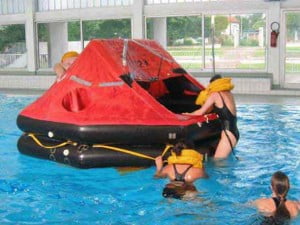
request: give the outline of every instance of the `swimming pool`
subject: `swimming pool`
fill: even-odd
[[[49,161],[33,158],[19,154],[16,144],[21,132],[16,126],[16,117],[20,110],[33,101],[36,97],[0,95],[0,224],[101,224],[158,224],[162,225],[177,224],[233,225],[238,224],[259,224],[258,217],[255,209],[249,207],[246,203],[259,197],[270,195],[269,184],[271,174],[277,170],[282,170],[289,175],[292,187],[289,193],[289,199],[300,199],[300,171],[299,167],[300,159],[300,106],[268,104],[238,104],[239,119],[238,123],[241,135],[240,141],[236,149],[236,155],[241,159],[238,161],[232,158],[216,165],[210,161],[206,163],[209,179],[197,181],[196,185],[200,193],[198,199],[192,201],[166,200],[161,195],[162,188],[168,182],[164,179],[153,179],[154,167],[124,174],[113,168],[103,168],[82,170],[66,166]],[[291,223],[295,225],[300,223],[299,217]]]

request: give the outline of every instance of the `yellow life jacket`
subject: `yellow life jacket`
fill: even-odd
[[[173,152],[170,154],[172,155],[167,158],[168,164],[189,164],[196,168],[203,168],[202,162],[203,160],[203,155],[196,151],[192,149],[183,149],[180,156],[178,156]]]
[[[203,105],[211,93],[216,92],[225,91],[229,91],[233,89],[234,87],[234,86],[231,82],[231,78],[221,78],[219,79],[218,79],[209,84],[207,88],[205,90],[201,91],[196,100],[196,104],[199,105]]]

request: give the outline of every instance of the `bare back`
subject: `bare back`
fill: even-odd
[[[187,172],[185,176],[185,181],[188,182],[193,182],[198,179],[207,177],[206,173],[204,168],[199,168],[191,167]],[[173,164],[166,165],[163,169],[162,173],[167,175],[170,180],[175,180],[176,175],[173,166]],[[176,164],[176,168],[179,173],[182,173],[191,165],[187,164]]]
[[[266,216],[273,216],[276,210],[276,206],[274,200],[271,198],[263,198],[255,201],[255,204],[259,211],[265,215]],[[299,213],[299,203],[298,203],[294,201],[287,200],[285,203],[286,207],[290,214],[292,218],[295,218]]]

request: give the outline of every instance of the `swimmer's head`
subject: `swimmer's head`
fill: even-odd
[[[188,199],[193,198],[195,197],[197,193],[197,189],[196,188],[193,184],[179,181],[171,181],[173,182],[169,183],[164,187],[162,195],[166,198],[184,199]]]
[[[189,140],[182,140],[184,139],[180,140],[171,148],[171,151],[175,153],[178,156],[180,156],[183,149],[192,149],[194,148],[194,144]]]
[[[211,83],[216,80],[220,79],[223,77],[219,74],[217,74],[212,77],[211,78],[209,82]]]
[[[288,176],[284,173],[280,171],[278,171],[274,173],[271,180],[271,185],[272,189],[276,195],[277,196],[283,198],[285,198],[289,190],[290,186],[289,180]]]

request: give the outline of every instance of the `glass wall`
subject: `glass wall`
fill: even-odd
[[[50,66],[48,58],[48,45],[49,35],[48,24],[37,24],[38,36],[38,51],[39,55],[38,60],[39,58],[38,67],[41,68],[49,68]]]
[[[83,49],[83,45],[81,41],[81,26],[80,21],[71,21],[73,22],[68,22],[68,51],[76,51],[80,53]]]
[[[39,68],[52,68],[56,62],[53,62],[53,58],[59,59],[57,57],[53,57],[57,50],[58,46],[59,42],[64,46],[64,42],[67,47],[64,51],[76,51],[80,53],[83,49],[88,44],[91,39],[104,38],[131,38],[131,19],[121,19],[119,20],[108,20],[86,21],[76,21],[53,23],[39,23],[37,27],[38,31],[38,41],[39,63]],[[81,23],[82,25],[82,38],[81,35]],[[56,29],[51,32],[49,31],[52,29]],[[68,27],[64,27],[65,24]]]
[[[58,36],[55,38],[59,38],[59,42],[66,38],[66,51],[74,51],[81,52],[82,48],[80,32],[80,21],[70,21],[72,22],[51,23],[41,23],[37,24],[38,36],[38,67],[42,69],[43,68],[51,68],[56,62],[52,62],[51,57],[50,57],[53,52],[57,46],[53,42],[57,42],[53,36]],[[59,33],[60,32],[52,32],[52,37],[49,35],[51,34],[50,30],[50,26],[54,27],[52,25],[57,24],[60,26],[65,25],[67,26],[66,31],[66,35],[64,36],[63,32]],[[52,40],[52,47],[51,44],[51,38]]]
[[[102,20],[84,21],[82,22],[83,32],[84,47],[88,44],[91,39],[112,38],[127,38],[127,39],[131,38],[131,20],[129,19],[121,19],[117,20]]]
[[[265,25],[266,23],[264,14],[258,13],[257,14],[213,15],[205,16],[204,38],[205,44],[205,68],[212,68],[212,55],[214,52],[215,58],[215,64],[216,68],[225,69],[240,69],[263,70],[266,68],[266,47],[265,42],[266,30]],[[214,51],[212,51],[212,42],[214,41]],[[214,40],[212,38],[214,33]]]
[[[266,70],[266,47],[265,43],[266,29],[266,22],[265,15],[260,12],[255,14],[215,15],[211,15],[180,17],[167,17],[167,49],[176,60],[186,69],[211,69],[213,65],[213,54],[215,59],[215,68],[220,69],[255,70]],[[154,23],[152,18],[147,18],[147,38],[154,38]]]
[[[0,26],[0,69],[7,68],[26,68],[27,66],[27,55],[25,37],[25,25],[23,24],[15,24],[17,25],[12,25]]]
[[[236,0],[146,0],[146,4],[150,4],[148,5],[155,4],[162,4],[179,3],[191,3],[196,2],[194,3],[205,2],[215,2],[220,1],[218,2],[227,1],[238,1]],[[248,0],[238,0],[241,1],[250,1]]]
[[[285,69],[285,83],[295,83],[300,84],[300,11],[298,12],[290,12],[286,13],[286,48]]]
[[[124,6],[131,5],[133,1],[134,0],[38,0],[38,11],[47,11],[58,10],[69,9],[84,8],[103,7],[120,6]]]
[[[183,67],[187,69],[202,68],[202,17],[196,16],[192,16],[188,17],[167,17],[167,49],[170,53]]]
[[[187,17],[183,16],[177,17],[166,17],[167,35],[167,50],[176,60],[179,63],[186,69],[202,68],[202,16],[191,16]],[[147,27],[147,32],[146,34],[148,39],[155,39],[154,36],[155,23],[153,18],[146,18]]]
[[[21,14],[25,12],[25,1],[23,0],[0,0],[0,15],[3,14],[3,15],[8,14]]]

